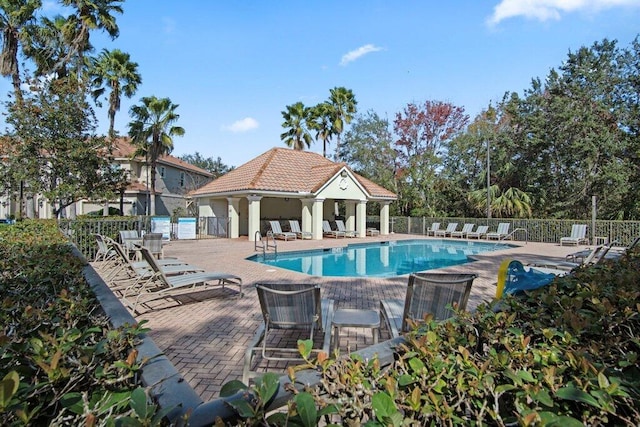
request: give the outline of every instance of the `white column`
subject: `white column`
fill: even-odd
[[[356,229],[356,233],[358,237],[366,237],[366,210],[367,200],[362,200],[358,201],[357,208],[356,217],[357,223],[355,229]]]
[[[354,200],[345,200],[345,226],[347,230],[356,230],[356,205],[358,202]]]
[[[260,203],[262,196],[254,195],[247,196],[248,204],[248,241],[255,241],[255,236],[257,231],[260,231],[260,209],[261,211]]]
[[[239,238],[239,207],[240,199],[236,197],[227,197],[228,205],[228,215],[230,228],[229,229],[229,238]]]
[[[301,202],[302,206],[301,215],[302,224],[301,225],[301,230],[304,232],[311,232],[313,238],[313,232],[312,234],[313,226],[313,217],[312,213],[313,203],[313,199],[302,199]]]
[[[323,209],[324,199],[313,199],[312,212],[312,230],[314,240],[322,240],[323,236],[323,230],[322,226],[323,216]]]
[[[379,202],[381,203],[380,212],[380,235],[389,235],[389,207],[390,201]]]

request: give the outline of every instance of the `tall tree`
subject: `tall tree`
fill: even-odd
[[[193,165],[201,168],[213,174],[215,179],[225,174],[234,169],[235,167],[229,166],[222,162],[222,158],[218,157],[215,159],[211,157],[206,158],[201,154],[198,151],[193,154],[187,154],[180,156],[180,159],[189,163]]]
[[[309,130],[309,123],[311,110],[300,101],[292,105],[286,106],[286,111],[281,112],[284,119],[282,126],[286,131],[281,134],[281,140],[290,147],[296,150],[303,150],[310,147],[312,141],[312,137]]]
[[[130,112],[133,119],[129,124],[129,135],[134,143],[138,148],[137,154],[145,156],[148,160],[151,171],[151,183],[150,214],[155,216],[156,174],[157,162],[160,156],[170,153],[173,149],[173,137],[185,135],[184,128],[174,125],[180,116],[175,112],[179,105],[173,104],[169,98],[159,98],[152,96],[141,98],[142,104],[132,106]]]
[[[119,30],[114,13],[122,14],[123,10],[121,5],[125,0],[60,0],[63,5],[70,7],[74,10],[73,14],[69,16],[67,26],[69,27],[66,31],[67,34],[73,34],[73,38],[69,42],[70,49],[68,55],[63,62],[73,62],[75,58],[77,78],[81,78],[85,63],[84,55],[90,45],[89,39],[91,30],[104,30],[113,39],[117,38],[119,34]]]
[[[32,58],[36,65],[35,76],[53,75],[56,79],[64,79],[68,77],[70,64],[65,59],[71,57],[71,49],[70,44],[75,36],[74,32],[75,30],[69,23],[68,18],[58,15],[51,19],[47,17],[41,18],[39,24],[29,26],[28,31],[29,42],[24,46],[25,53]],[[87,51],[92,47],[86,46]]]
[[[327,158],[327,145],[333,135],[334,128],[333,127],[333,106],[327,102],[323,102],[311,108],[309,122],[309,128],[316,131],[316,140],[320,139],[323,143],[323,156]]]
[[[141,84],[141,77],[138,71],[138,64],[134,62],[130,61],[130,55],[117,49],[110,51],[104,49],[97,58],[92,58],[92,66],[90,70],[91,81],[91,85],[94,89],[92,95],[98,106],[100,106],[99,98],[104,94],[108,87],[110,91],[108,98],[109,106],[108,110],[109,124],[109,131],[108,135],[112,138],[116,137],[114,128],[116,112],[120,110],[121,100],[122,95],[131,98],[137,90],[139,84]]]
[[[335,160],[340,161],[339,155],[340,151],[340,147],[341,135],[345,128],[345,124],[349,124],[357,110],[357,102],[352,91],[343,87],[336,87],[330,90],[330,94],[329,103],[332,107],[333,122],[331,134],[336,135],[336,143]]]
[[[2,49],[0,55],[0,73],[4,76],[10,76],[11,78],[18,107],[22,104],[23,97],[21,87],[21,81],[19,65],[19,49],[21,41],[25,39],[25,28],[35,19],[34,15],[35,11],[41,7],[41,0],[0,0],[0,31],[2,31]]]
[[[394,123],[394,130],[397,136],[395,144],[398,154],[399,174],[399,191],[405,203],[402,214],[421,215],[433,215],[437,213],[437,196],[438,172],[441,167],[448,143],[460,134],[465,128],[469,119],[462,107],[457,107],[449,103],[437,101],[427,101],[422,105],[410,103],[405,108],[403,112],[397,113]]]
[[[83,198],[101,199],[113,196],[121,174],[111,167],[109,145],[105,139],[96,136],[96,121],[91,108],[86,101],[86,92],[78,93],[76,84],[72,87],[67,83],[53,81],[48,83],[39,82],[39,90],[26,93],[22,108],[17,107],[16,103],[8,103],[7,123],[10,127],[9,140],[13,142],[10,155],[1,164],[4,190],[13,194],[18,193],[14,183],[23,183],[34,194],[42,194],[54,208],[53,214],[58,218],[66,207]]]

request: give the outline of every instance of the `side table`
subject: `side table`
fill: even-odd
[[[338,349],[340,342],[340,329],[343,327],[353,327],[368,328],[372,329],[373,342],[375,345],[378,341],[378,338],[380,326],[380,317],[379,312],[375,310],[344,308],[340,308],[335,311],[332,322],[332,332],[333,348]]]

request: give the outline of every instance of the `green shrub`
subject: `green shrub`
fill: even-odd
[[[145,330],[139,325],[113,329],[101,311],[82,274],[83,262],[72,254],[72,248],[59,230],[55,221],[24,221],[0,230],[0,378],[0,425],[41,425],[46,424],[87,425],[128,423],[124,420],[154,419],[156,410],[148,411],[146,393],[139,385],[137,374],[141,368],[135,347]]]

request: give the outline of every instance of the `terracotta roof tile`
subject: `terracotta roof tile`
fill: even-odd
[[[313,193],[318,191],[326,182],[343,168],[349,169],[345,163],[335,163],[316,153],[285,148],[273,148],[191,193],[193,196],[248,191],[264,191],[288,193],[297,192]],[[351,171],[358,181],[372,197],[396,199],[396,194]]]

